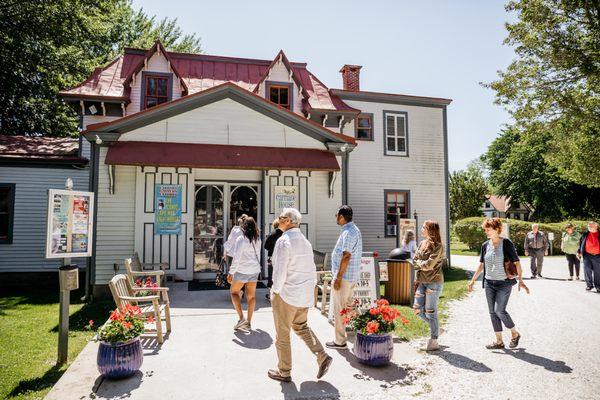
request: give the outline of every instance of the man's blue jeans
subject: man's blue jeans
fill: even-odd
[[[584,274],[587,288],[592,288],[594,287],[598,290],[600,290],[600,255],[595,255],[583,254]]]
[[[433,339],[437,339],[439,334],[438,305],[439,297],[442,291],[443,283],[420,283],[417,288],[415,294],[413,307],[418,316],[428,323],[430,328],[430,337]]]

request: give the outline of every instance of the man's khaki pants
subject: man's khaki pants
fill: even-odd
[[[347,339],[345,327],[343,320],[344,317],[340,315],[341,310],[352,305],[354,292],[355,283],[342,280],[339,291],[332,288],[332,300],[334,312],[335,330],[335,344],[342,345],[346,344]]]
[[[291,376],[292,361],[290,337],[290,330],[293,329],[296,334],[304,341],[312,353],[316,355],[319,366],[327,356],[327,354],[319,340],[308,326],[307,321],[308,308],[302,308],[293,306],[288,304],[277,294],[273,294],[271,301],[276,331],[276,340],[275,344],[278,356],[278,367],[279,371],[282,376]]]

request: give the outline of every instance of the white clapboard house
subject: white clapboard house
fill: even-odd
[[[303,220],[301,228],[317,251],[331,251],[340,232],[333,215],[343,202],[353,206],[356,222],[363,234],[365,251],[377,251],[383,258],[395,245],[396,207],[405,219],[417,212],[419,221],[437,219],[448,242],[447,149],[447,99],[361,91],[359,84],[360,65],[344,65],[341,70],[343,89],[330,89],[308,70],[307,63],[291,62],[281,50],[272,61],[169,52],[158,41],[151,49],[127,49],[115,61],[98,68],[79,86],[60,92],[63,99],[76,107],[82,118],[83,136],[87,139],[84,154],[90,158],[97,197],[92,280],[97,289],[105,285],[125,259],[137,251],[143,262],[168,262],[170,273],[180,280],[211,279],[222,251],[220,247],[238,216],[245,212],[255,217],[266,234],[281,205],[275,194],[292,187]],[[156,184],[179,184],[183,189],[180,235],[155,235],[156,209],[155,188]]]

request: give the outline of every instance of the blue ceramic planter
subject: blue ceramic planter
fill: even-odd
[[[114,344],[100,342],[97,358],[97,364],[100,374],[107,378],[114,379],[124,378],[133,375],[141,367],[143,360],[143,353],[139,337],[126,342]]]
[[[375,335],[365,335],[359,332],[357,332],[356,342],[354,346],[354,353],[360,363],[373,366],[381,366],[389,363],[393,354],[393,341],[390,333]]]

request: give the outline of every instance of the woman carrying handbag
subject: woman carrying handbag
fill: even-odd
[[[234,249],[233,260],[226,280],[231,284],[230,293],[233,305],[238,315],[239,319],[235,325],[233,330],[246,330],[251,331],[251,322],[256,302],[255,295],[258,278],[261,269],[260,258],[259,254],[261,247],[260,233],[255,221],[252,217],[248,217],[242,224],[242,235],[236,239]],[[247,318],[244,317],[241,301],[241,290],[245,288],[245,293],[247,305]]]
[[[503,325],[511,331],[510,348],[516,348],[521,338],[510,315],[506,310],[513,286],[518,283],[518,291],[522,288],[529,294],[529,290],[522,279],[522,271],[519,259],[514,245],[509,239],[500,237],[503,227],[499,218],[491,218],[484,221],[482,225],[488,239],[482,246],[479,266],[468,286],[469,293],[473,290],[474,283],[480,274],[484,273],[483,281],[491,320],[496,339],[493,343],[486,345],[486,349],[503,349],[505,345],[502,337]]]

